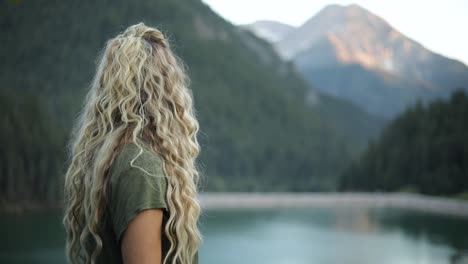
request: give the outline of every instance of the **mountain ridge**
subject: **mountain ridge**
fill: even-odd
[[[276,42],[280,40],[285,36],[291,31],[295,29],[295,27],[287,24],[276,21],[270,20],[259,20],[252,23],[247,24],[243,25],[240,25],[240,27],[251,31],[256,35],[271,42]]]
[[[305,78],[322,92],[347,99],[363,107],[371,113],[390,118],[402,111],[406,105],[419,99],[430,100],[441,97],[447,97],[456,89],[463,87],[467,90],[468,84],[468,68],[463,62],[445,57],[428,49],[418,42],[404,35],[384,19],[357,4],[345,5],[328,5],[293,31],[285,35],[282,40],[273,43],[277,51],[285,60],[293,62]],[[397,88],[398,92],[395,96],[376,96],[375,101],[370,102],[362,98],[364,90],[370,93],[375,93],[372,89],[387,89],[392,90],[396,86],[401,87],[406,86],[408,91]],[[371,104],[376,105],[384,104],[386,100],[398,106],[394,109],[376,109],[367,105]],[[354,63],[364,68],[359,71],[348,72]],[[379,86],[370,87],[371,83],[377,83],[371,79],[378,79]],[[321,81],[324,75],[329,77],[327,82]]]

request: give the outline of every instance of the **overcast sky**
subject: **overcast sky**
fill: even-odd
[[[244,24],[266,19],[273,20],[296,26],[300,25],[319,11],[325,6],[332,3],[343,4],[356,3],[378,15],[390,23],[393,27],[432,50],[443,55],[460,60],[468,65],[468,0],[366,0],[344,1],[338,0],[334,1],[318,0],[236,0],[232,1],[226,0],[202,0],[220,15],[234,24]]]

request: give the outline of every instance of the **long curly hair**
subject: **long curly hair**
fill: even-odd
[[[162,157],[164,173],[168,180],[168,186],[166,196],[170,213],[164,231],[172,245],[162,263],[167,263],[172,255],[171,264],[180,263],[191,263],[203,239],[196,224],[201,211],[197,196],[197,189],[200,177],[195,162],[200,150],[197,140],[199,125],[194,112],[192,94],[188,87],[189,83],[184,64],[172,51],[168,41],[158,29],[138,23],[108,41],[102,55],[94,78],[86,98],[84,108],[73,130],[69,148],[70,162],[65,178],[65,211],[63,221],[66,231],[66,247],[68,259],[73,263],[94,263],[102,248],[103,244],[99,232],[99,225],[106,206],[107,185],[109,178],[108,172],[119,148],[126,142],[134,142],[142,151],[142,143]],[[95,248],[90,252],[86,251],[86,241],[90,239],[95,242]]]

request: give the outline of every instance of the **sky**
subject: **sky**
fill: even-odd
[[[417,41],[431,50],[445,56],[459,60],[468,65],[468,0],[366,0],[344,1],[338,0],[334,1],[318,0],[237,0],[233,1],[225,0],[202,0],[221,16],[235,25],[250,23],[259,20],[274,20],[295,26],[299,26],[328,4],[339,4],[346,5],[354,3],[363,7],[386,20],[395,28],[407,36]]]

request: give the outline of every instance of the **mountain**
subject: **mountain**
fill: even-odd
[[[368,113],[364,109],[349,101],[335,96],[331,96],[322,92],[309,83],[304,94],[304,99],[315,114],[319,115],[321,119],[333,125],[345,139],[347,144],[352,151],[353,156],[358,155],[366,146],[369,140],[378,135],[381,129],[387,122],[387,120],[376,115]],[[267,66],[276,65],[281,74],[290,67],[296,76],[302,79],[295,66],[284,62],[278,55],[271,43],[259,37],[248,28],[239,27],[244,44],[257,55],[257,61]]]
[[[468,191],[468,129],[468,122],[466,122],[468,114],[468,95],[461,90],[453,93],[451,97],[447,100],[436,99],[425,106],[420,103],[413,105],[407,109],[386,127],[379,138],[369,146],[362,156],[346,171],[340,181],[341,189],[348,191],[414,191],[432,195],[457,195]]]
[[[363,107],[369,112],[390,118],[402,111],[406,106],[417,99],[430,100],[440,97],[447,97],[456,89],[460,87],[468,88],[468,68],[461,62],[444,57],[429,50],[415,41],[405,36],[383,19],[358,5],[353,4],[348,6],[334,5],[327,6],[299,27],[291,31],[274,44],[277,50],[285,60],[292,61],[308,81],[323,92],[350,100]]]
[[[346,102],[319,93],[305,82],[290,63],[282,62],[270,44],[252,34],[225,21],[199,0],[71,1],[38,0],[34,1],[0,1],[0,29],[3,34],[0,56],[1,105],[0,120],[2,127],[0,162],[0,201],[56,201],[60,197],[61,177],[66,166],[65,149],[71,125],[78,113],[95,69],[95,60],[107,40],[130,25],[140,22],[159,27],[170,40],[175,51],[187,65],[201,129],[199,136],[202,149],[199,161],[203,180],[201,189],[211,191],[291,191],[330,190],[336,188],[337,178],[355,154],[369,139],[377,134],[383,122]]]
[[[271,42],[276,42],[282,39],[286,35],[295,29],[293,26],[278,22],[269,20],[262,20],[252,23],[240,26],[251,31],[256,35]]]

